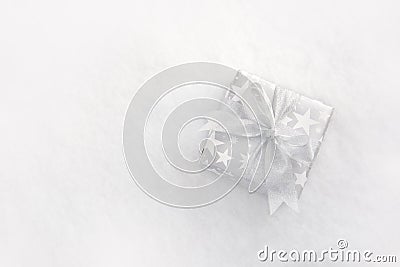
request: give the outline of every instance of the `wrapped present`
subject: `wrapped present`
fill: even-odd
[[[322,103],[276,85],[251,74],[239,70],[236,76],[222,101],[219,109],[212,112],[215,120],[207,122],[202,129],[208,131],[208,137],[202,145],[201,162],[208,166],[208,170],[237,178],[241,176],[241,184],[247,186],[250,193],[259,192],[267,194],[271,214],[275,212],[281,204],[285,203],[294,210],[298,211],[297,201],[308,178],[309,171],[321,145],[334,108]]]

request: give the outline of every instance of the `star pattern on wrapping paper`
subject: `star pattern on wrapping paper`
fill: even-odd
[[[296,179],[296,180],[295,184],[299,184],[300,185],[304,188],[305,183],[307,182],[307,178],[306,171],[305,171],[301,173],[295,173]]]
[[[295,129],[301,128],[307,133],[305,134],[310,135],[310,127],[314,125],[319,124],[319,122],[312,119],[311,118],[310,113],[310,109],[308,109],[303,115],[295,112],[293,113],[295,116],[297,120],[297,121],[294,127],[292,128]]]
[[[215,162],[217,163],[222,162],[225,166],[226,168],[228,164],[228,162],[233,158],[229,155],[228,150],[227,148],[224,153],[217,151],[219,159]]]
[[[203,149],[207,149],[211,153],[213,154],[214,148],[220,145],[224,144],[225,143],[220,141],[216,139],[215,138],[215,131],[212,131],[210,137],[208,137],[204,146]]]
[[[215,136],[215,131],[213,131],[210,136],[211,137],[207,138],[209,140],[214,143],[214,145],[218,146],[224,144],[224,142],[222,142],[216,139]]]
[[[207,120],[207,123],[202,126],[199,130],[200,131],[209,131],[209,132],[217,130],[223,130],[222,127],[215,122],[211,120]]]

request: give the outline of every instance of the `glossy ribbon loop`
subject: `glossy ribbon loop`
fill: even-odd
[[[293,162],[309,167],[312,161],[313,157],[309,136],[301,133],[285,125],[282,121],[289,113],[294,111],[300,95],[292,91],[276,87],[273,102],[270,101],[261,84],[250,80],[250,84],[249,89],[251,93],[246,95],[246,100],[251,106],[255,113],[256,120],[251,120],[247,124],[247,133],[232,133],[245,138],[250,138],[259,137],[261,141],[256,148],[251,158],[256,159],[260,159],[260,163],[265,171],[264,175],[260,177],[255,177],[258,175],[252,175],[248,188],[248,193],[254,193],[258,191],[265,182],[268,191],[277,189],[277,191],[286,191],[279,189],[286,186],[290,183],[294,188],[294,174],[292,166]],[[266,183],[267,180],[272,180],[270,184]],[[284,195],[280,198],[285,199]]]

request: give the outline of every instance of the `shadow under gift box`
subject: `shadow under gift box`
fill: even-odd
[[[249,192],[268,192],[269,187],[274,187],[274,183],[270,177],[274,176],[275,180],[280,179],[279,171],[286,168],[286,172],[292,172],[291,177],[283,175],[286,179],[285,183],[293,183],[299,197],[306,181],[309,171],[322,143],[328,124],[333,112],[333,108],[322,103],[278,86],[246,72],[238,71],[218,110],[210,111],[210,117],[215,117],[219,120],[207,121],[208,129],[208,138],[202,143],[201,154],[201,163],[206,166],[209,171],[236,179],[242,177],[240,184],[249,188]]]

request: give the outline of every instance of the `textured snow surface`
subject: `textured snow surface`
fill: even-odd
[[[345,238],[353,249],[368,249],[379,254],[395,254],[400,252],[400,199],[399,194],[400,102],[400,29],[399,4],[395,1],[208,1],[56,1],[6,1],[0,4],[0,266],[72,267],[77,266],[266,266],[257,260],[257,252],[266,245],[274,249],[324,249],[335,246],[338,238]],[[202,209],[183,210],[167,207],[151,199],[137,187],[127,171],[122,152],[122,129],[125,112],[134,93],[146,79],[167,67],[191,61],[212,61],[247,70],[336,108],[325,139],[300,200],[300,213],[294,213],[285,206],[269,217],[265,200],[262,195],[249,195],[245,189],[236,190],[217,203]]]

